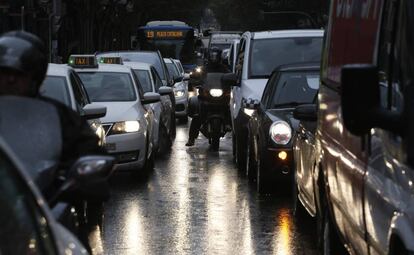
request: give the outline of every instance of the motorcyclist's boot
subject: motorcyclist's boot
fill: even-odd
[[[195,142],[195,139],[193,139],[189,138],[188,142],[185,144],[187,147],[194,146]]]

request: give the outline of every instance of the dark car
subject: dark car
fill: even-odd
[[[317,173],[315,173],[316,152],[315,147],[315,135],[317,123],[317,108],[316,101],[312,104],[298,106],[293,113],[294,118],[299,120],[299,126],[296,134],[293,139],[293,153],[294,163],[293,174],[294,178],[292,183],[293,187],[293,205],[294,215],[299,218],[303,217],[306,209],[312,217],[316,216],[316,207],[315,188],[317,177]]]
[[[256,180],[257,190],[261,193],[269,191],[273,187],[283,187],[287,188],[290,183],[293,164],[292,140],[298,128],[298,120],[293,118],[293,112],[296,107],[303,104],[308,104],[313,102],[317,94],[319,86],[319,71],[320,67],[319,63],[282,66],[276,69],[272,74],[265,88],[261,101],[259,102],[248,99],[245,103],[245,113],[251,116],[248,126],[247,156],[246,173],[250,180]]]

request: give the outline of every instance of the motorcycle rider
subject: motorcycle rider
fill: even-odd
[[[229,73],[230,71],[227,65],[222,63],[221,54],[222,51],[216,47],[212,47],[210,50],[208,62],[205,67],[205,71],[202,73],[193,74],[191,78],[193,80],[190,82],[194,82],[198,84],[199,92],[198,100],[202,100],[203,80],[205,81],[208,73]],[[189,137],[186,146],[193,146],[197,137],[198,137],[200,128],[202,124],[202,117],[200,114],[196,114],[192,118],[189,131]]]
[[[37,36],[27,32],[21,31],[14,31],[3,34],[0,38],[0,96],[8,95],[35,98],[52,104],[57,110],[61,122],[62,134],[62,155],[60,160],[59,169],[67,170],[79,157],[89,155],[106,155],[107,153],[105,149],[98,145],[98,138],[92,130],[86,120],[82,119],[79,114],[73,111],[63,104],[54,100],[39,96],[39,89],[46,75],[48,64],[46,48],[41,40]],[[109,195],[109,185],[105,182],[88,187],[88,199],[95,201],[103,201],[108,199]],[[43,194],[47,197],[53,194]]]

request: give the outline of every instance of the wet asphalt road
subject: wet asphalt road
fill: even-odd
[[[193,148],[186,148],[187,126],[178,126],[177,137],[170,154],[156,161],[155,171],[149,176],[138,180],[125,173],[116,174],[111,181],[112,195],[104,210],[104,219],[102,225],[93,229],[90,234],[90,241],[94,254],[275,254],[279,255],[300,254],[312,255],[318,253],[315,246],[315,227],[312,222],[299,224],[293,217],[289,197],[285,196],[280,197],[267,195],[259,196],[244,176],[238,172],[232,160],[231,138],[226,138],[221,141],[220,152],[209,152],[208,142],[200,136]]]

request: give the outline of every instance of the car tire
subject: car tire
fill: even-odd
[[[155,162],[155,156],[153,152],[150,157],[151,158],[147,158],[145,164],[144,169],[146,173],[150,173],[154,170]]]
[[[269,191],[270,183],[269,179],[264,175],[262,165],[260,152],[259,152],[256,159],[257,159],[256,166],[257,171],[256,172],[256,188],[258,193],[260,194],[264,194],[268,192]]]
[[[159,128],[159,137],[158,154],[161,156],[163,156],[170,148],[172,144],[171,137],[168,135],[167,130],[163,125],[160,125]]]
[[[211,150],[214,151],[218,151],[219,149],[220,141],[220,137],[218,136],[214,137],[211,140]]]
[[[255,164],[254,160],[254,148],[251,140],[249,135],[248,138],[247,142],[248,144],[246,152],[247,157],[246,162],[246,175],[249,181],[253,182],[256,172]]]
[[[234,131],[233,133],[232,131],[232,146],[233,162],[236,163],[237,163],[237,155],[236,157],[237,153],[236,138]]]
[[[294,178],[292,185],[292,206],[293,214],[295,217],[297,219],[301,221],[307,219],[308,217],[307,212],[305,208],[302,204],[299,198],[299,190],[297,182],[297,177],[296,170],[294,170],[293,176],[294,174],[293,180]]]
[[[322,233],[318,233],[318,237],[322,239],[320,243],[322,247],[321,246],[321,250],[323,255],[333,255],[331,254],[340,255],[344,255],[348,254],[345,249],[340,240],[337,232],[335,228],[331,219],[329,211],[325,200],[324,205],[323,215],[320,216],[320,220],[323,225],[317,230],[321,230]]]
[[[246,143],[245,139],[241,138],[243,137],[241,133],[240,136],[242,137],[236,137],[236,154],[237,160],[236,158],[238,168],[241,172],[245,172],[246,162]]]
[[[186,116],[182,117],[179,117],[178,119],[180,124],[187,124],[188,122],[188,117]]]

